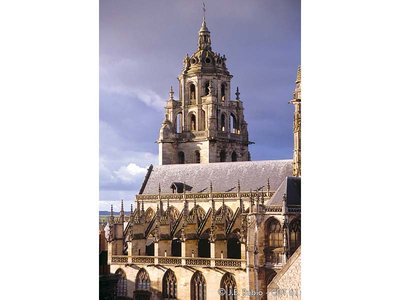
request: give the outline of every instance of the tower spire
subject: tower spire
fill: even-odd
[[[205,20],[206,10],[205,4],[203,1],[203,21],[205,24]]]
[[[211,50],[211,42],[210,33],[207,27],[205,19],[205,10],[206,12],[204,1],[203,3],[203,19],[201,27],[199,31],[198,44],[198,50]]]

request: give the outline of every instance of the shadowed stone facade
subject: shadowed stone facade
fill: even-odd
[[[118,274],[117,295],[137,299],[273,299],[270,287],[287,287],[293,285],[299,288],[300,268],[301,219],[300,138],[300,69],[297,75],[295,97],[291,102],[295,105],[295,143],[294,160],[249,161],[247,124],[244,119],[243,106],[237,89],[236,100],[230,100],[230,75],[225,64],[226,58],[212,51],[210,33],[203,18],[198,40],[198,49],[192,56],[184,58],[184,67],[179,79],[179,98],[175,101],[172,87],[166,106],[165,119],[159,133],[159,166],[150,166],[136,200],[136,207],[131,206],[129,213],[125,213],[122,201],[120,215],[115,215],[111,206],[111,215],[105,229],[108,248],[108,262],[112,273]]]

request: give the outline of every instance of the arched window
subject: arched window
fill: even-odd
[[[225,101],[226,87],[226,86],[223,82],[221,85],[221,100],[224,101]]]
[[[235,151],[232,153],[231,161],[233,162],[237,161],[237,155]]]
[[[222,113],[221,116],[221,125],[220,129],[223,131],[227,130],[226,129],[226,118],[225,114]]]
[[[181,257],[181,240],[179,239],[173,239],[171,245],[171,252],[172,256],[177,257]]]
[[[145,221],[146,223],[150,222],[153,218],[155,214],[154,210],[150,207],[146,210],[145,215]]]
[[[208,81],[207,80],[204,86],[204,95],[208,95],[209,94],[209,90],[210,82]]]
[[[204,277],[201,272],[197,271],[193,274],[191,281],[191,295],[190,299],[193,300],[205,300],[206,298],[206,282]]]
[[[196,129],[196,117],[194,113],[191,113],[190,116],[190,130],[195,131]]]
[[[209,229],[205,230],[198,240],[198,257],[203,257],[208,258],[212,257],[210,255],[211,253],[209,237],[210,235],[210,229],[208,228]]]
[[[201,161],[200,157],[200,153],[199,150],[196,150],[195,153],[195,161],[196,163],[200,163]]]
[[[206,122],[205,111],[202,109],[200,112],[200,116],[198,122],[199,123],[198,126],[198,130],[205,130],[206,128]]]
[[[176,117],[175,124],[176,133],[182,133],[182,113],[178,113]]]
[[[225,162],[226,160],[226,153],[223,149],[220,153],[220,162]]]
[[[208,239],[209,238],[200,238],[198,241],[198,256],[201,257],[210,258],[210,243]]]
[[[185,156],[184,152],[180,151],[179,153],[178,151],[178,163],[180,164],[184,164],[185,162]]]
[[[238,290],[237,292],[236,282],[233,274],[229,273],[224,273],[226,274],[222,277],[220,285],[220,288],[224,289],[226,293],[223,296],[222,294],[220,300],[236,300],[237,298]]]
[[[118,274],[117,291],[117,296],[126,296],[127,294],[127,281],[125,272],[121,269],[118,269],[115,273],[117,276]]]
[[[292,221],[289,226],[290,244],[290,249],[292,254],[300,245],[301,243],[301,223],[299,218],[297,218]]]
[[[279,221],[274,218],[272,218],[268,223],[267,229],[268,245],[270,248],[283,247],[283,232],[282,227]]]
[[[227,240],[227,258],[238,259],[242,258],[241,257],[241,245],[239,239],[236,237],[232,237]]]
[[[230,132],[233,133],[238,133],[238,126],[237,122],[238,124],[236,117],[232,114],[230,114]]]
[[[137,274],[135,284],[135,290],[150,290],[150,280],[148,272],[145,269],[141,268]]]
[[[196,91],[195,86],[194,84],[190,84],[190,100],[196,100]]]
[[[275,264],[282,263],[283,249],[283,232],[282,227],[279,221],[274,218],[272,218],[266,221],[265,230],[265,235],[266,247],[264,250],[265,257],[267,262]]]
[[[154,256],[154,236],[152,234],[147,238],[145,248],[145,255],[148,256]]]
[[[168,269],[164,275],[163,280],[163,286],[162,291],[164,300],[165,299],[177,299],[177,281],[176,277],[174,273],[171,269]]]

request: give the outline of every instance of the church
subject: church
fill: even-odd
[[[192,299],[300,299],[301,217],[301,69],[297,70],[293,97],[287,96],[294,109],[293,136],[294,140],[293,159],[256,161],[251,161],[249,136],[239,89],[230,87],[232,76],[228,70],[225,56],[212,50],[211,36],[204,17],[198,35],[198,51],[184,57],[182,71],[179,77],[179,91],[174,92],[171,87],[165,106],[165,115],[158,136],[159,166],[150,165],[136,200],[136,207],[130,206],[130,213],[125,213],[122,202],[120,213],[114,213],[112,207],[106,230],[109,272],[119,275],[114,299]]]

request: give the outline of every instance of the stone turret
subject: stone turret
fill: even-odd
[[[293,104],[295,109],[294,114],[294,123],[293,127],[294,141],[293,166],[293,176],[301,176],[301,66],[299,66],[297,72],[295,89],[293,95],[293,99],[289,102]]]

